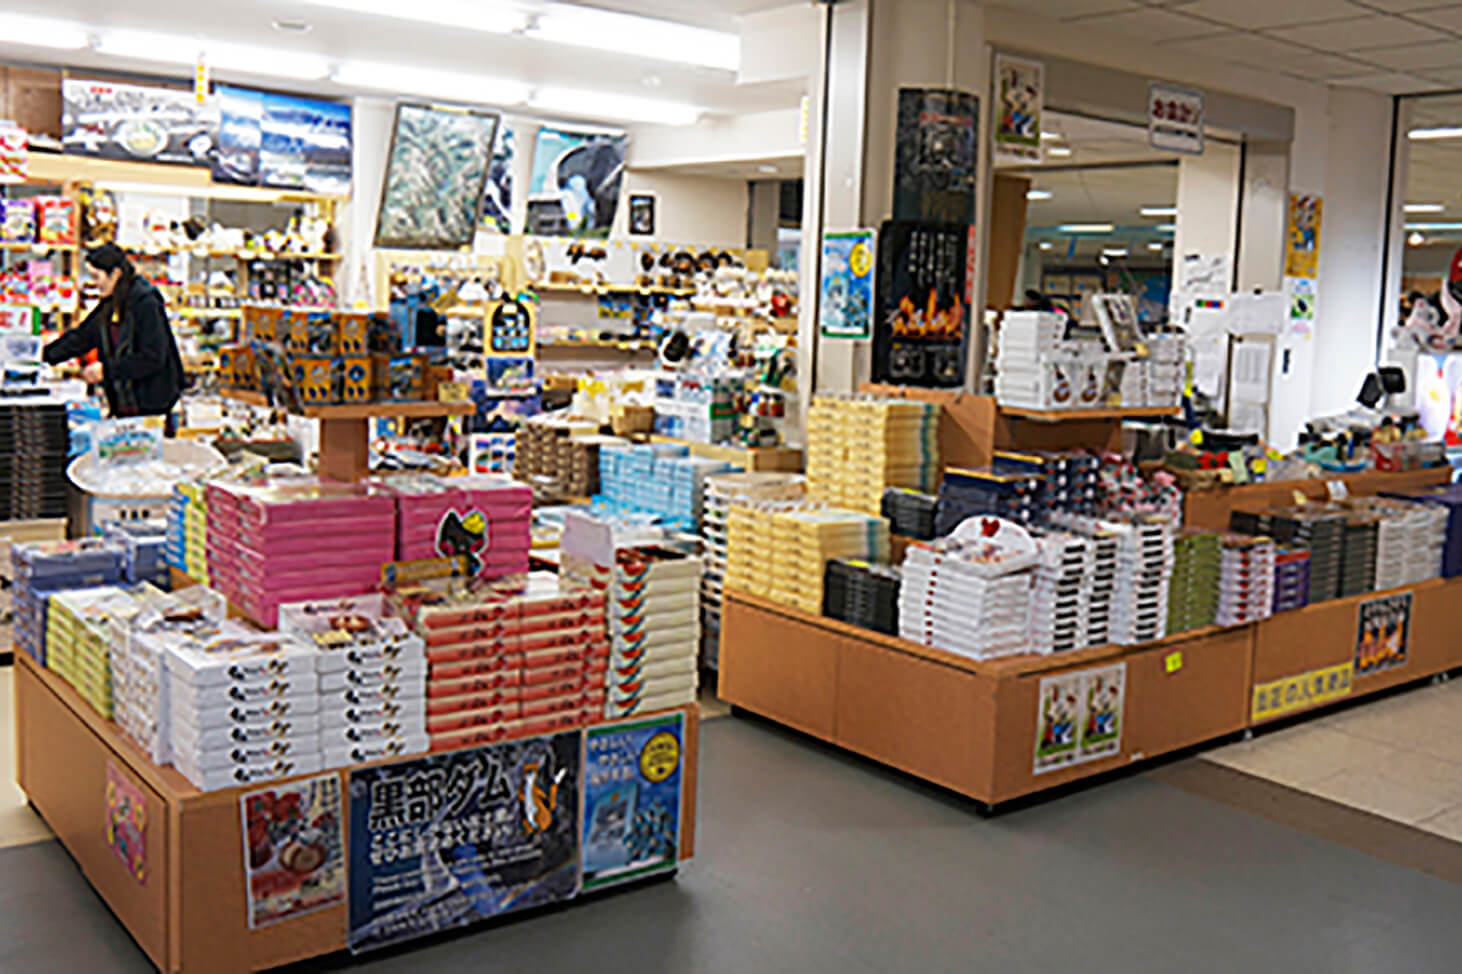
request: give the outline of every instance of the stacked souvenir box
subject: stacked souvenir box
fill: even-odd
[[[319,733],[325,769],[426,752],[430,747],[426,721],[427,663],[424,639],[410,630],[402,619],[386,617],[384,596],[373,595],[284,606],[280,611],[280,632],[314,645],[320,692]]]
[[[1088,636],[1086,609],[1087,583],[1095,551],[1093,542],[1078,535],[1061,532],[1049,532],[1038,539],[1039,560],[1034,570],[1030,606],[1031,616],[1030,629],[1031,651],[1042,654],[1070,651],[1087,647]]]
[[[1115,641],[1114,625],[1119,556],[1120,532],[1114,525],[1090,516],[1058,512],[1051,517],[1051,526],[1079,535],[1087,539],[1091,546],[1091,556],[1083,583],[1083,597],[1086,608],[1086,647],[1103,646]]]
[[[109,648],[114,636],[126,631],[129,620],[138,610],[138,597],[126,589],[107,586],[59,592],[49,597],[46,631],[46,666],[65,680],[106,719],[112,720],[114,695]]]
[[[1013,311],[1005,313],[1000,326],[998,340],[996,395],[1002,405],[1042,409],[1075,407],[1074,369],[1062,370],[1052,365],[1056,353],[1062,344],[1067,324],[1065,316],[1053,313]]]
[[[1267,537],[1231,534],[1222,537],[1221,567],[1218,611],[1215,622],[1222,626],[1235,626],[1254,622],[1270,617],[1273,612],[1275,585],[1275,543]]]
[[[900,575],[899,568],[855,559],[836,559],[828,563],[824,589],[824,616],[891,636],[898,636],[898,610]]]
[[[941,537],[949,535],[966,519],[979,515],[998,517],[1026,526],[1035,525],[1043,521],[1042,499],[1043,479],[1039,476],[999,473],[989,469],[977,470],[951,468],[946,471],[940,491],[936,520],[936,534]]]
[[[1185,337],[1179,334],[1150,335],[1146,340],[1149,354],[1145,362],[1145,395],[1142,405],[1158,407],[1181,405],[1186,376],[1187,343]]]
[[[653,444],[621,447],[606,447],[600,450],[600,473],[601,501],[611,508],[622,512],[651,515],[685,531],[697,532],[704,509],[706,480],[711,477],[731,472],[733,468],[726,462],[691,457],[683,444]]]
[[[130,584],[150,583],[164,590],[171,586],[166,551],[168,532],[167,522],[162,520],[144,520],[140,521],[105,521],[101,528],[102,536],[118,544],[124,551],[124,578]]]
[[[611,719],[687,705],[695,702],[698,685],[697,659],[700,646],[699,596],[702,567],[701,559],[655,547],[637,547],[617,551],[609,609],[612,640],[608,691],[602,716]]]
[[[68,526],[65,518],[18,521],[0,522],[0,648],[13,646],[15,568],[11,557],[11,546],[32,542],[64,540]]]
[[[1273,612],[1279,612],[1303,608],[1308,604],[1309,580],[1309,552],[1302,548],[1277,548],[1275,555],[1275,574]]]
[[[1118,559],[1112,621],[1111,642],[1121,645],[1134,645],[1159,639],[1167,634],[1167,615],[1170,592],[1170,578],[1174,565],[1173,524],[1164,516],[1138,516],[1118,525]]]
[[[1445,541],[1442,558],[1442,577],[1451,578],[1462,576],[1462,484],[1450,484],[1415,491],[1399,492],[1383,492],[1381,496],[1411,502],[1424,502],[1442,508],[1446,515]]]
[[[47,664],[45,637],[46,633],[48,596],[59,591],[119,584],[123,581],[123,552],[120,547],[102,539],[91,538],[74,541],[40,542],[12,546],[11,552],[15,575],[13,595],[14,626],[13,633],[17,647],[43,665]]]
[[[165,633],[158,637],[164,646],[168,681],[169,747],[174,767],[196,787],[205,791],[259,783],[323,770],[319,719],[321,696],[316,650],[307,642],[278,633],[262,634],[227,621],[205,637],[194,633]]]
[[[1290,547],[1303,547],[1310,552],[1308,604],[1314,604],[1336,598],[1340,591],[1343,546],[1345,539],[1345,520],[1343,514],[1318,508],[1295,507],[1269,510],[1234,510],[1231,516],[1231,527],[1237,533],[1268,536],[1278,544]]]
[[[0,400],[0,520],[54,518],[67,517],[67,483],[66,474],[69,446],[67,411],[64,403],[46,399],[33,401],[17,400]]]
[[[233,605],[264,626],[273,628],[277,623],[279,605],[365,594],[379,586],[382,564],[395,560],[395,500],[389,494],[366,485],[317,484],[235,488],[211,483],[208,488],[209,530],[209,569],[213,584]]]
[[[555,417],[539,416],[531,419],[519,428],[516,445],[514,475],[518,480],[531,483],[541,479],[563,492],[572,476],[574,458],[569,443],[574,437],[598,435],[598,425],[588,421],[570,421]]]
[[[997,473],[1041,478],[1040,506],[1042,516],[1061,511],[1080,514],[1094,514],[1097,510],[1101,479],[1102,463],[1100,457],[1083,452],[1030,452],[994,451],[991,468]]]
[[[1367,505],[1376,518],[1376,549],[1373,588],[1378,591],[1401,587],[1408,584],[1408,553],[1413,543],[1409,521],[1404,516],[1383,507]]]
[[[804,505],[799,501],[756,501],[749,503],[737,503],[730,510],[727,523],[727,563],[724,587],[763,598],[773,598],[776,573],[776,538],[773,518],[779,512],[799,509]]]
[[[1217,614],[1221,556],[1220,535],[1211,532],[1187,531],[1174,540],[1174,566],[1170,586],[1167,634],[1172,635],[1213,625]]]
[[[475,574],[489,580],[528,572],[531,546],[532,496],[529,486],[503,477],[477,476],[442,479],[424,474],[386,480],[385,485],[396,501],[396,558],[404,562],[462,555],[476,568]]]
[[[938,480],[940,463],[939,432],[941,406],[907,399],[820,397],[813,401],[808,414],[807,455],[808,496],[832,506],[872,515],[880,514],[885,489],[893,485],[923,491],[933,490]]]
[[[569,497],[593,497],[601,492],[600,471],[601,467],[600,452],[603,448],[627,445],[627,441],[620,437],[601,435],[584,435],[571,438],[566,445],[567,463],[561,474],[561,487]]]
[[[224,597],[203,586],[194,586],[177,593],[144,595],[126,633],[115,636],[109,645],[113,688],[114,720],[158,765],[172,764],[169,679],[165,661],[167,648],[162,635],[188,633],[199,639],[216,636],[228,610]]]
[[[1029,560],[1016,560],[989,551],[979,542],[947,538],[936,542],[911,544],[903,564],[899,606],[900,637],[920,644],[977,659],[1017,655],[1031,650],[1029,634],[1031,591]]]
[[[700,531],[704,540],[705,560],[702,591],[707,608],[718,609],[721,603],[728,564],[729,524],[732,507],[737,504],[759,501],[775,501],[798,502],[805,494],[805,482],[797,475],[778,473],[730,473],[709,477],[706,482],[704,508]]]
[[[169,565],[204,585],[210,582],[208,571],[206,488],[200,483],[184,482],[176,485],[169,502],[168,517],[167,554]]]
[[[794,510],[775,513],[772,517],[772,577],[769,598],[811,614],[821,615],[824,603],[824,585],[827,562],[841,557],[886,562],[890,555],[890,539],[887,521],[857,512],[825,508]]]
[[[1370,514],[1359,512],[1348,512],[1345,517],[1340,586],[1339,594],[1343,598],[1362,594],[1376,590],[1376,576],[1379,528],[1380,519]]]
[[[606,593],[548,573],[534,573],[474,590],[454,583],[409,586],[393,595],[394,610],[425,640],[428,661],[427,726],[432,751],[448,750],[579,727],[602,717],[607,699],[606,678],[611,653],[606,627]]]
[[[936,522],[938,502],[938,496],[903,487],[889,487],[884,493],[881,512],[883,517],[889,521],[893,534],[917,540],[933,540],[936,536]]]
[[[735,435],[737,418],[736,399],[744,390],[744,381],[740,377],[686,373],[661,374],[656,383],[654,430],[658,435],[702,443],[720,443],[731,439]]]
[[[1356,498],[1346,502],[1346,506],[1371,513],[1382,518],[1378,533],[1376,590],[1385,590],[1439,577],[1446,544],[1446,511],[1441,505],[1409,503],[1389,498]]]

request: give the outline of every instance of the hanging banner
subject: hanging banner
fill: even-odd
[[[357,953],[465,926],[486,918],[570,899],[578,892],[581,735],[577,730],[551,736],[511,742],[352,771],[350,781],[349,948]]]
[[[1286,241],[1285,275],[1289,277],[1313,279],[1317,277],[1319,252],[1323,215],[1323,201],[1319,196],[1291,193],[1289,199],[1288,231]]]
[[[968,273],[971,232],[967,225],[889,220],[881,227],[877,247],[877,269],[872,382],[943,388],[963,387],[967,352]]]
[[[1309,338],[1313,331],[1316,308],[1316,293],[1315,280],[1308,278],[1285,277],[1285,287],[1288,298],[1288,316],[1291,334],[1298,337]]]
[[[997,162],[1036,164],[1041,162],[1041,124],[1043,109],[1044,67],[1038,62],[997,54],[995,60],[996,107],[998,111],[994,141],[994,154]]]
[[[875,232],[869,229],[824,233],[821,297],[819,305],[819,329],[824,339],[869,340],[872,336],[872,320],[875,295],[874,259],[875,251]]]
[[[109,761],[106,766],[106,844],[140,886],[146,885],[147,879],[147,809],[141,790],[120,770]]]
[[[582,857],[582,889],[587,892],[675,869],[678,862],[682,821],[682,794],[685,714],[675,714],[617,725],[592,727],[585,732],[584,780],[585,788]]]
[[[1371,599],[1359,604],[1357,611],[1357,631],[1354,660],[1354,674],[1357,679],[1405,666],[1409,658],[1409,628],[1413,602],[1412,592]]]
[[[1126,663],[1067,673],[1042,679],[1039,686],[1033,773],[1039,774],[1117,755],[1121,750],[1122,725],[1125,719],[1125,699]]]
[[[242,820],[248,920],[252,930],[338,904],[345,899],[345,869],[340,775],[331,773],[245,793],[238,798]]]
[[[1199,92],[1155,82],[1149,85],[1148,116],[1149,144],[1155,149],[1195,155],[1204,153],[1204,95]]]
[[[22,127],[10,121],[0,121],[0,183],[16,183],[26,181],[29,169],[28,132]]]
[[[928,221],[967,224],[974,222],[978,156],[979,97],[954,90],[900,88],[893,209],[895,221]]]

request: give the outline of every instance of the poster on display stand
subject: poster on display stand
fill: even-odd
[[[823,240],[821,296],[819,307],[819,331],[822,338],[865,341],[871,339],[875,294],[875,232],[869,228],[825,233]]]
[[[584,783],[585,787],[582,856],[582,889],[588,892],[674,870],[678,863],[683,811],[682,792],[685,746],[683,713],[678,713],[620,724],[591,727],[585,731]]]
[[[340,775],[333,773],[257,789],[240,795],[248,920],[252,930],[339,904],[345,900],[345,864]]]
[[[1044,65],[1038,62],[997,54],[995,60],[996,106],[998,113],[994,138],[995,161],[1022,164],[1038,164],[1042,161],[1041,141],[1044,89]]]
[[[943,224],[914,221],[887,221],[880,229],[877,245],[877,271],[873,343],[872,382],[933,388],[956,388],[964,385],[968,347],[968,304],[971,284],[970,263],[974,248],[972,227],[960,224]]]
[[[971,224],[975,214],[975,194],[978,171],[978,137],[979,97],[955,90],[901,88],[899,94],[893,209],[894,220]]]
[[[1285,257],[1285,277],[1313,279],[1317,277],[1323,214],[1323,200],[1317,195],[1291,193],[1289,199]]]
[[[470,925],[486,918],[571,899],[579,890],[581,732],[576,730],[545,737],[506,742],[470,750],[435,754],[393,764],[352,770],[350,777],[349,947],[354,953],[371,950]]]

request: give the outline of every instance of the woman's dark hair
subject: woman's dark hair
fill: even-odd
[[[122,249],[113,243],[106,243],[88,252],[85,259],[87,264],[104,272],[119,270],[120,274],[112,294],[112,312],[113,322],[120,327],[128,301],[130,288],[136,276],[135,269]]]

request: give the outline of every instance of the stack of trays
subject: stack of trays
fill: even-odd
[[[1213,625],[1216,619],[1220,576],[1220,536],[1215,533],[1192,531],[1181,534],[1174,542],[1175,561],[1170,588],[1167,633],[1171,635],[1194,630]]]
[[[194,786],[206,791],[264,782],[321,771],[323,766],[319,719],[321,691],[316,665],[319,654],[309,643],[279,634],[261,634],[227,622],[208,638],[172,633],[160,637],[166,645],[165,663],[168,673],[170,748],[173,764]]]
[[[1019,654],[1031,651],[1028,629],[1030,622],[1031,576],[1029,561],[987,556],[979,543],[946,539],[931,543],[916,543],[910,547],[903,566],[899,605],[899,636],[914,642],[979,660]]]
[[[1340,589],[1340,597],[1348,597],[1375,591],[1378,548],[1379,519],[1372,515],[1358,512],[1351,512],[1345,516]]]
[[[934,404],[895,398],[817,397],[809,409],[807,459],[808,493],[813,499],[832,506],[874,515],[880,513],[885,489],[894,485],[927,492],[935,487],[939,470],[939,424],[942,408]]]
[[[993,455],[993,468],[997,473],[1022,475],[1042,478],[1041,507],[1043,516],[1058,512],[1093,514],[1097,512],[1101,481],[1101,461],[1099,457],[1082,452],[1030,452],[996,451]]]
[[[1052,532],[1039,539],[1040,560],[1035,569],[1032,589],[1030,634],[1032,651],[1043,654],[1076,650],[1087,647],[1087,587],[1095,552],[1094,542],[1075,534]]]
[[[110,521],[102,524],[102,536],[122,546],[124,553],[124,578],[130,584],[148,583],[165,590],[171,586],[166,552],[168,540],[168,523],[162,520]]]
[[[936,536],[936,515],[939,500],[937,496],[903,487],[890,487],[885,490],[881,510],[882,516],[890,522],[890,527],[893,534],[917,540],[933,540]]]
[[[46,622],[48,596],[58,591],[118,584],[122,582],[124,556],[121,547],[101,539],[92,538],[75,541],[39,542],[11,546],[14,571],[13,608],[14,614],[13,632],[16,645],[39,663],[46,664]]]
[[[422,475],[387,480],[386,484],[395,500],[396,558],[404,562],[458,556],[467,557],[473,575],[490,580],[528,572],[531,543],[532,499],[530,487],[507,478],[487,475],[446,479]]]
[[[1267,537],[1243,535],[1225,535],[1222,540],[1221,569],[1217,623],[1223,626],[1235,626],[1259,621],[1272,615],[1275,595],[1275,543]]]
[[[426,644],[399,619],[385,617],[385,598],[374,595],[284,606],[280,611],[280,632],[315,646],[320,687],[319,729],[324,768],[332,768],[425,752],[429,747],[426,722]]]
[[[50,596],[46,632],[47,667],[65,680],[106,719],[113,719],[114,701],[109,647],[114,637],[125,633],[131,618],[138,610],[138,602],[131,592],[118,587],[100,587],[60,592]]]
[[[1042,519],[1042,494],[1044,482],[1042,477],[1023,474],[1002,474],[989,469],[977,470],[951,468],[947,470],[940,491],[936,522],[936,534],[941,537],[949,535],[964,521],[972,516],[983,515],[998,517],[1026,526],[1040,523]]]
[[[737,504],[760,501],[797,502],[805,495],[805,482],[798,475],[779,473],[731,473],[709,477],[706,481],[701,533],[705,543],[705,557],[702,592],[706,606],[719,611],[728,567],[729,525],[732,507]]]
[[[890,636],[898,636],[898,605],[901,576],[897,568],[856,559],[838,559],[828,563],[825,581],[824,614],[831,618]]]
[[[1450,484],[1412,492],[1384,493],[1380,496],[1415,502],[1424,502],[1438,506],[1446,512],[1445,540],[1442,559],[1442,577],[1451,578],[1462,576],[1462,484]]]
[[[166,553],[170,565],[202,584],[209,584],[208,566],[206,489],[201,483],[183,482],[175,486],[168,508],[168,529]]]
[[[603,718],[612,719],[694,704],[698,687],[697,661],[700,647],[699,597],[702,566],[700,559],[656,547],[623,548],[617,552],[609,614],[612,640],[608,691],[604,701]]]
[[[821,615],[824,604],[823,586],[827,561],[841,558],[886,561],[890,554],[890,539],[887,522],[858,512],[833,509],[805,509],[775,513],[772,518],[772,575],[769,598],[813,615]]]
[[[0,400],[0,520],[16,520],[65,517],[67,513],[66,494],[67,486],[66,471],[69,448],[69,433],[65,404],[47,399],[29,402],[17,400]]]
[[[1172,525],[1166,518],[1138,516],[1129,523],[1118,525],[1118,557],[1112,621],[1111,642],[1121,645],[1133,645],[1160,639],[1167,634],[1167,615],[1170,592],[1170,577],[1174,567],[1174,557]]]
[[[1304,548],[1281,548],[1276,550],[1273,612],[1278,612],[1304,608],[1308,603],[1308,594],[1310,585],[1309,570],[1310,553]]]
[[[395,559],[396,506],[392,496],[372,486],[323,484],[255,488],[208,485],[209,563],[213,584],[233,605],[269,629],[277,624],[279,605],[367,594],[380,585],[381,565]]]
[[[457,584],[405,588],[395,593],[395,614],[406,619],[425,641],[428,661],[427,725],[432,751],[448,750],[570,729],[601,718],[606,704],[606,677],[611,651],[606,630],[606,594],[547,573],[533,573],[476,591]]]

